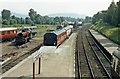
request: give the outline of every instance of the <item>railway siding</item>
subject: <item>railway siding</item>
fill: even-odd
[[[4,73],[13,67],[26,58],[39,49],[42,45],[41,43],[40,45],[39,45],[26,53],[22,55],[11,60],[10,60],[2,65],[2,73]]]
[[[33,53],[37,50],[38,50],[41,45],[41,44],[39,43],[43,41],[39,39],[38,40],[36,36],[35,38],[33,38],[30,42],[25,44],[27,47],[23,48],[21,47],[18,49],[13,46],[9,45],[12,43],[10,42],[3,43],[1,44],[2,46],[2,50],[3,54],[2,52],[2,57],[4,57],[4,61],[2,63],[1,61],[2,68],[2,72],[0,73],[4,73],[16,65],[20,62],[22,61],[27,57]]]

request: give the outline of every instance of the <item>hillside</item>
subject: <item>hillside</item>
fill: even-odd
[[[120,32],[120,28],[111,26],[103,23],[104,24],[99,24],[99,23],[95,25],[90,26],[92,27],[90,28],[93,29],[99,32],[110,39],[116,43],[120,44],[120,34],[119,36]]]

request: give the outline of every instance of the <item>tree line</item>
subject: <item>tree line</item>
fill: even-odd
[[[116,3],[115,2],[111,2],[111,3],[107,10],[101,11],[94,15],[92,19],[92,23],[94,24],[99,21],[101,21],[105,23],[109,24],[113,26],[120,27],[120,0]]]
[[[30,9],[28,13],[29,16],[25,18],[19,17],[14,16],[16,15],[11,15],[11,11],[9,10],[3,9],[1,13],[2,15],[2,23],[3,25],[7,25],[22,24],[29,24],[33,25],[38,24],[60,24],[65,21],[79,21],[83,20],[79,18],[63,17],[55,17],[43,16],[37,13],[38,12],[33,9]]]

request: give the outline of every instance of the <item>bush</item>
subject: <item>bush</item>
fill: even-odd
[[[118,27],[120,27],[120,24],[118,24]]]
[[[2,24],[7,25],[11,24],[10,23],[10,21],[8,20],[4,20],[3,19]]]
[[[17,24],[17,23],[16,19],[10,19],[10,25]]]

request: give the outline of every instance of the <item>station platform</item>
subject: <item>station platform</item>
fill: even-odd
[[[89,30],[93,36],[97,39],[100,44],[112,55],[112,53],[116,50],[118,50],[116,49],[120,46],[119,45],[113,42],[107,38],[96,31],[91,29],[89,29]]]
[[[35,77],[75,77],[75,50],[76,36],[77,34],[75,33],[71,33],[73,34],[69,37],[70,38],[66,40],[57,48],[54,46],[43,46],[37,51],[33,54],[18,64],[2,75],[3,79],[6,77],[8,77],[8,79],[12,78],[13,77],[19,77],[19,79],[27,79],[28,77],[32,77],[33,75],[33,62],[34,58],[38,53],[41,54],[41,66],[40,70],[41,68],[40,74],[38,74],[38,67],[39,61],[36,61],[35,64]]]

